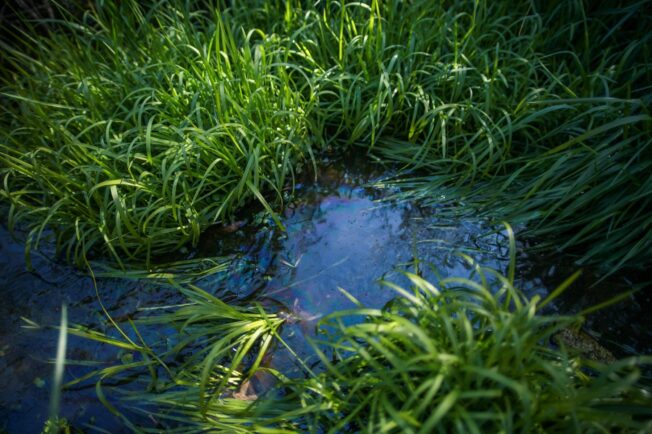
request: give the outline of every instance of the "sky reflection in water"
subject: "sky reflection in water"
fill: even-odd
[[[503,271],[507,265],[508,242],[501,228],[493,228],[480,222],[441,220],[433,209],[424,210],[412,203],[383,201],[385,190],[364,186],[374,178],[331,170],[330,177],[323,177],[317,183],[299,186],[298,200],[288,206],[283,216],[286,233],[277,231],[252,234],[243,231],[225,236],[241,241],[231,242],[240,253],[229,279],[211,283],[246,298],[273,301],[292,318],[284,328],[282,336],[302,357],[312,354],[305,342],[305,336],[313,336],[316,324],[320,318],[335,311],[354,308],[355,304],[338,289],[343,288],[366,307],[380,308],[397,294],[394,290],[377,282],[382,279],[408,287],[408,282],[400,271],[414,271],[417,260],[423,277],[470,277],[473,269],[457,253],[464,252],[483,265]],[[281,349],[274,355],[272,365],[286,371],[293,358]],[[223,235],[212,247],[223,248],[225,241]]]

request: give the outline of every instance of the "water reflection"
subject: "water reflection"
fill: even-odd
[[[44,255],[33,254],[34,272],[25,271],[23,246],[12,239],[4,227],[0,227],[0,292],[2,299],[0,306],[0,432],[23,434],[41,432],[47,416],[50,385],[53,367],[50,362],[56,354],[57,331],[50,326],[59,324],[61,304],[67,304],[70,323],[85,325],[95,330],[114,333],[99,305],[92,279],[77,272],[72,268],[47,259],[53,252],[44,251]],[[99,280],[99,292],[108,311],[116,318],[131,316],[142,306],[165,304],[171,299],[179,299],[177,294],[139,282],[111,279]],[[66,391],[62,395],[61,416],[79,423],[97,423],[111,433],[129,432],[98,400],[92,386]],[[88,362],[92,361],[114,363],[117,354],[113,348],[69,335],[64,382],[87,373],[88,367],[77,366],[71,361]],[[148,335],[147,339],[159,339],[153,335]]]
[[[478,221],[442,219],[434,209],[423,209],[413,203],[385,201],[387,190],[372,187],[381,177],[376,173],[357,170],[353,173],[341,166],[328,166],[317,181],[298,185],[297,200],[288,206],[282,217],[286,232],[281,233],[271,225],[254,233],[243,230],[220,234],[212,240],[214,247],[211,252],[210,243],[204,243],[201,254],[214,254],[230,245],[236,258],[232,265],[233,270],[225,276],[205,281],[203,285],[231,292],[242,298],[259,300],[281,309],[290,318],[281,335],[303,358],[312,354],[304,338],[314,335],[316,322],[325,315],[340,310],[354,308],[355,304],[339,290],[344,289],[364,306],[378,309],[395,296],[395,291],[379,283],[380,278],[408,287],[408,282],[400,271],[418,269],[427,278],[454,276],[470,277],[473,270],[458,253],[465,253],[483,265],[504,271],[508,261],[508,241],[502,231]],[[273,355],[273,366],[289,375],[295,359],[281,348]]]
[[[469,277],[474,271],[459,253],[467,254],[480,264],[505,272],[508,261],[508,241],[502,228],[467,219],[447,219],[440,216],[436,208],[424,209],[413,203],[385,201],[387,190],[372,187],[383,175],[358,165],[354,171],[333,163],[324,169],[318,180],[297,185],[297,200],[289,204],[281,217],[287,232],[281,232],[269,221],[238,221],[228,226],[211,228],[203,236],[198,248],[190,254],[194,257],[229,255],[232,259],[228,271],[205,278],[196,285],[221,296],[234,297],[245,303],[255,300],[288,317],[281,336],[304,358],[312,353],[306,343],[306,337],[313,336],[318,319],[334,311],[352,308],[356,305],[338,289],[344,289],[365,306],[379,308],[396,295],[393,290],[379,283],[377,279],[385,279],[404,286],[410,286],[400,271],[418,269],[426,279],[451,276]],[[103,331],[111,330],[97,301],[92,281],[70,268],[38,257],[35,263],[36,273],[24,272],[23,246],[12,241],[6,231],[0,227],[0,290],[4,299],[0,306],[0,432],[39,432],[46,416],[51,365],[46,363],[56,352],[55,331],[23,329],[23,316],[42,324],[58,324],[60,303],[68,303],[70,321]],[[138,282],[119,280],[99,280],[99,291],[109,312],[116,318],[137,316],[142,308],[173,304],[181,300],[173,290]],[[62,406],[62,415],[78,423],[95,421],[109,432],[120,432],[121,426],[98,402],[92,389],[64,392]],[[544,294],[573,270],[558,268],[559,259],[531,257],[521,261],[519,286],[529,295]],[[620,333],[618,340],[631,346],[623,352],[648,352],[646,344],[652,341],[649,333],[632,323],[631,318],[645,318],[643,306],[650,306],[649,295],[646,304],[630,303],[624,316],[618,305],[606,317]],[[116,351],[89,341],[71,338],[68,359],[115,361]],[[272,366],[291,376],[301,372],[295,358],[281,346],[265,360]],[[575,309],[584,301],[571,298],[573,293],[585,298],[588,293],[580,282],[556,308],[561,312]],[[66,379],[82,374],[75,366],[66,366]],[[149,343],[162,339],[160,331],[143,336]],[[597,323],[595,329],[609,322]]]

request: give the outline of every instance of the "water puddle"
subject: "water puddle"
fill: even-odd
[[[382,201],[388,191],[372,186],[382,178],[370,170],[352,170],[333,164],[324,170],[317,182],[306,182],[297,186],[297,199],[289,204],[281,217],[286,231],[281,231],[269,222],[239,222],[229,226],[209,229],[191,256],[232,255],[229,272],[209,276],[196,284],[217,295],[231,294],[244,301],[257,300],[289,317],[281,336],[303,357],[310,356],[305,337],[313,335],[317,321],[325,315],[338,310],[353,308],[354,304],[339,288],[343,289],[365,306],[379,308],[396,295],[393,290],[379,283],[378,279],[408,285],[400,270],[414,270],[417,266],[426,277],[470,276],[473,270],[458,253],[465,253],[481,264],[504,272],[508,262],[508,241],[503,230],[478,221],[451,220],[440,217],[435,209],[424,209],[413,203]],[[95,296],[95,290],[89,278],[75,273],[71,268],[39,258],[35,261],[36,273],[25,273],[22,246],[11,240],[5,229],[0,227],[0,289],[3,299],[0,309],[0,429],[12,433],[39,432],[47,415],[49,384],[52,366],[46,362],[54,356],[56,349],[55,331],[25,329],[24,316],[40,324],[57,325],[61,303],[69,305],[69,321],[103,331],[109,328]],[[99,281],[103,302],[113,317],[136,316],[141,308],[172,304],[179,301],[179,294],[142,282],[103,279]],[[120,425],[97,401],[92,388],[66,392],[63,396],[62,415],[76,423],[91,422],[111,432],[120,432]],[[72,338],[68,350],[68,359],[115,360],[116,352],[91,342]],[[278,348],[270,359],[270,364],[289,375],[300,370],[288,352]],[[546,284],[526,267],[522,271],[522,285],[530,296],[537,292],[545,294]],[[79,374],[73,366],[66,367],[67,380]]]
[[[383,179],[372,171],[361,171],[359,165],[354,172],[335,165],[326,168],[317,181],[297,185],[297,199],[287,206],[282,218],[286,231],[282,232],[270,224],[266,229],[253,232],[245,226],[234,230],[214,229],[202,242],[197,255],[223,254],[231,248],[235,258],[227,275],[212,277],[199,284],[204,288],[221,288],[243,299],[254,298],[275,306],[287,315],[289,320],[283,329],[282,336],[303,359],[313,354],[304,338],[314,336],[315,326],[320,318],[335,311],[354,308],[355,304],[340,289],[344,290],[364,306],[378,308],[397,295],[394,290],[379,283],[380,278],[407,287],[409,282],[400,271],[419,269],[423,277],[470,277],[473,269],[458,253],[465,253],[485,266],[504,271],[508,262],[508,240],[502,229],[491,227],[481,222],[442,219],[434,209],[423,209],[413,203],[381,200],[391,192],[373,186]],[[271,365],[288,375],[302,371],[295,358],[281,348],[271,357]]]

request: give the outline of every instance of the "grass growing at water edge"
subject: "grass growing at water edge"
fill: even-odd
[[[244,421],[233,413],[246,407],[234,398],[224,399],[236,392],[241,384],[263,368],[264,357],[274,343],[283,319],[274,314],[266,314],[260,306],[244,308],[231,306],[197,287],[177,287],[187,298],[187,304],[162,308],[154,314],[138,320],[138,327],[130,320],[129,324],[121,326],[112,321],[117,333],[104,334],[80,326],[70,327],[67,332],[71,335],[93,340],[118,348],[122,353],[122,364],[92,371],[67,383],[67,387],[85,383],[94,378],[98,397],[111,413],[122,419],[125,425],[135,431],[140,430],[123,413],[122,404],[137,399],[136,407],[146,410],[156,409],[159,400],[169,403],[174,402],[180,418],[184,416],[187,406],[192,405],[203,417],[212,417],[210,411],[225,411],[231,418],[223,422],[216,421],[215,429],[234,429]],[[105,392],[104,382],[113,383],[117,379],[133,385],[119,396],[123,400],[117,404]],[[146,342],[139,331],[139,327],[155,327],[166,336],[163,342]],[[78,361],[68,360],[70,366]]]
[[[251,1],[226,5],[209,2],[100,2],[74,14],[61,9],[62,20],[46,22],[47,35],[39,35],[33,23],[23,22],[19,39],[1,42],[6,61],[2,71],[0,142],[0,191],[8,224],[28,229],[27,248],[36,248],[46,227],[55,231],[59,253],[82,265],[90,255],[126,268],[157,262],[160,256],[195,242],[210,224],[225,223],[255,201],[273,214],[279,210],[301,166],[313,165],[324,148],[339,153],[352,147],[402,165],[404,194],[429,203],[464,203],[470,210],[496,219],[527,223],[527,234],[544,241],[539,248],[573,252],[581,263],[598,264],[605,272],[648,265],[652,247],[650,201],[652,194],[649,102],[651,98],[650,1],[590,3],[582,1],[485,2],[349,2]]]
[[[29,23],[23,44],[1,47],[7,54],[6,81],[20,80],[21,86],[4,83],[1,100],[5,101],[1,144],[3,193],[10,228],[21,221],[30,229],[26,247],[36,248],[46,227],[55,230],[58,251],[81,266],[92,251],[107,256],[120,266],[143,263],[198,240],[200,233],[211,223],[228,221],[234,213],[253,199],[272,212],[267,200],[281,202],[286,184],[293,179],[296,163],[307,152],[305,119],[301,116],[307,103],[289,85],[283,62],[286,50],[272,40],[256,42],[256,34],[244,35],[234,31],[217,9],[205,12],[190,9],[179,3],[151,5],[145,11],[135,2],[121,2],[90,9],[80,20],[64,13],[65,21],[55,22],[49,38],[33,38]]]
[[[609,365],[586,359],[573,348],[553,344],[553,337],[563,330],[579,328],[582,316],[548,316],[539,311],[572,284],[576,274],[545,299],[524,297],[510,278],[472,263],[477,273],[473,279],[447,278],[433,284],[415,274],[406,273],[413,286],[405,289],[386,281],[397,293],[397,298],[381,309],[359,308],[334,313],[319,321],[318,338],[312,344],[322,366],[313,370],[306,367],[303,378],[291,379],[259,362],[277,345],[283,345],[278,333],[284,319],[260,310],[229,307],[196,288],[184,289],[191,302],[178,310],[144,319],[142,324],[179,324],[174,348],[153,358],[145,342],[136,345],[89,331],[70,329],[72,333],[132,351],[133,361],[91,373],[79,382],[98,378],[98,382],[127,383],[124,394],[113,393],[121,404],[158,422],[156,429],[167,429],[177,432],[202,432],[208,430],[275,432],[443,432],[644,432],[652,427],[650,384],[641,374],[641,365],[652,363],[652,358],[644,356],[624,359]],[[236,394],[255,375],[275,376],[277,383],[251,402]],[[154,427],[129,425],[146,433]],[[131,424],[128,414],[120,413],[126,423]],[[245,369],[234,369],[246,359]]]

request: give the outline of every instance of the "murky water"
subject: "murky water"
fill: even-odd
[[[53,365],[49,363],[56,355],[57,331],[47,326],[59,325],[61,305],[66,303],[70,323],[83,324],[97,330],[105,331],[110,328],[97,300],[96,292],[91,279],[77,273],[74,269],[50,261],[39,255],[33,255],[34,272],[25,271],[23,246],[12,240],[4,227],[0,227],[0,292],[2,299],[0,306],[0,432],[17,433],[40,433],[47,415]],[[141,304],[162,303],[166,298],[178,296],[135,282],[107,279],[99,282],[99,291],[108,310],[117,317],[135,312]],[[120,432],[120,424],[98,402],[92,386],[65,393],[62,397],[62,415],[74,421],[96,423],[112,432]],[[69,335],[67,358],[74,360],[115,361],[116,353],[113,349]],[[81,374],[80,368],[70,365],[66,369],[66,382]]]
[[[401,270],[414,270],[417,266],[427,276],[470,276],[471,268],[457,253],[466,253],[483,265],[504,271],[507,265],[508,242],[501,229],[479,222],[442,219],[435,209],[423,209],[415,204],[379,201],[387,194],[385,190],[367,186],[381,179],[377,173],[362,170],[350,171],[333,164],[324,170],[318,181],[297,185],[297,200],[289,204],[282,217],[285,233],[268,224],[243,223],[209,230],[192,256],[232,255],[229,272],[207,277],[197,285],[216,294],[231,293],[242,299],[258,299],[286,314],[291,319],[283,329],[283,338],[304,357],[310,357],[304,337],[312,335],[318,319],[333,311],[355,307],[338,288],[344,289],[363,304],[372,307],[381,307],[396,294],[379,283],[378,278],[405,285]],[[34,273],[24,272],[23,247],[10,239],[5,229],[0,227],[0,286],[3,302],[0,306],[0,429],[12,433],[39,432],[46,417],[52,365],[46,363],[56,352],[56,335],[54,330],[24,328],[23,316],[42,325],[58,324],[61,303],[68,304],[70,321],[101,330],[108,329],[91,280],[69,268],[37,257]],[[99,292],[108,311],[115,317],[138,314],[140,308],[174,303],[180,299],[174,291],[139,282],[114,280],[99,280]],[[93,423],[111,432],[120,432],[120,424],[97,401],[92,388],[64,392],[61,414],[77,424]],[[67,358],[79,360],[115,360],[117,352],[94,343],[71,337]],[[529,294],[545,293],[546,283],[526,264],[521,271],[523,286]],[[281,349],[271,357],[272,365],[292,376],[293,358]],[[74,366],[67,366],[66,380],[80,374]],[[153,334],[144,339],[157,339]]]

